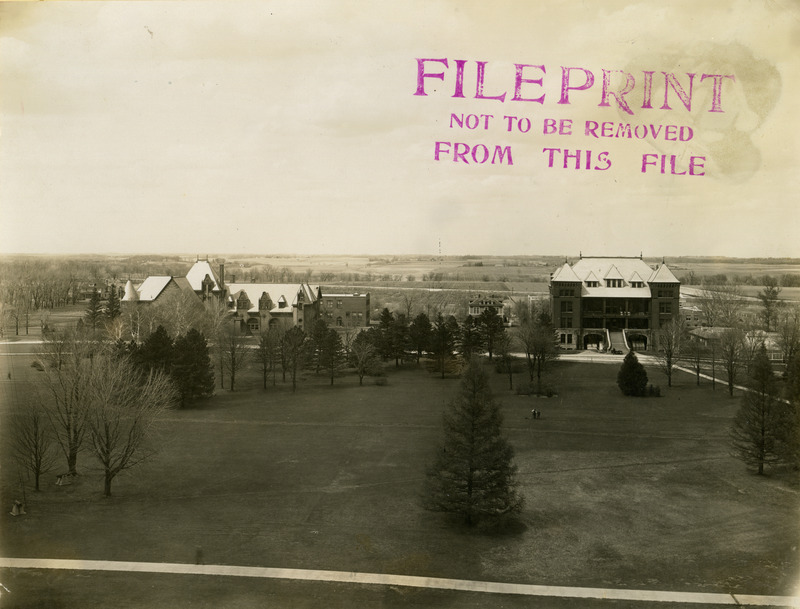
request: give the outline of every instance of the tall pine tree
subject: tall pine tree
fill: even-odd
[[[514,455],[513,447],[501,433],[502,416],[490,390],[488,377],[474,357],[464,371],[458,395],[450,404],[443,418],[444,432],[443,442],[426,474],[425,503],[426,509],[460,515],[471,526],[481,521],[492,520],[505,515],[519,513],[525,501],[517,489],[517,468],[513,461]]]
[[[214,390],[215,380],[207,342],[205,336],[200,332],[192,328],[185,335],[177,337],[172,352],[171,376],[179,393],[181,406],[198,398],[211,396]]]
[[[777,383],[764,345],[753,358],[748,384],[748,389],[742,397],[742,403],[734,418],[730,432],[734,454],[747,465],[756,469],[759,475],[763,475],[765,465],[773,465],[781,461],[781,442],[786,426],[791,423],[788,417],[790,410],[789,406],[779,399]]]

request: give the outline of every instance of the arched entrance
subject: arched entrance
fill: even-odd
[[[627,334],[627,339],[629,347],[633,350],[638,351],[646,351],[647,347],[648,339],[646,335],[636,332],[638,333],[633,333]]]
[[[605,338],[604,334],[597,332],[587,333],[584,337],[584,349],[588,349],[602,351],[606,349]]]

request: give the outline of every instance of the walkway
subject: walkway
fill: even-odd
[[[0,568],[80,570],[241,577],[331,582],[356,584],[401,586],[498,594],[510,594],[531,596],[656,602],[666,602],[737,606],[741,605],[783,607],[800,607],[800,597],[732,594],[573,587],[521,584],[355,572],[214,565],[196,565],[192,564],[48,559],[0,558]]]

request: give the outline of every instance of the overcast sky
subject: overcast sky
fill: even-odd
[[[527,254],[800,256],[798,188],[800,13],[797,2],[681,2],[454,2],[297,2],[52,2],[0,3],[0,252],[61,253],[230,253],[373,254],[434,253],[453,254]],[[655,139],[595,138],[584,134],[585,121],[691,127],[691,141]],[[614,96],[602,107],[603,70],[629,72],[636,83],[627,97],[633,115],[620,108]],[[592,88],[569,91],[569,104],[560,104],[562,67],[585,68],[595,76]],[[673,91],[665,110],[663,72],[673,73],[685,91],[694,72],[691,112]],[[485,145],[491,159],[484,164],[453,162],[452,145]],[[451,114],[493,114],[488,130],[451,127]],[[582,151],[581,169],[563,168],[562,151],[549,168],[547,147]],[[546,68],[524,68],[523,77],[543,84],[523,83],[520,97],[545,97],[543,103],[514,101],[516,63]],[[417,95],[417,58],[448,58],[448,65],[427,62],[425,72],[445,74],[424,79],[426,96]],[[703,175],[669,175],[671,154],[682,172],[692,156],[703,157]],[[572,135],[543,135],[543,120],[572,120]],[[478,61],[485,62],[485,97],[507,93],[505,101],[475,99]],[[507,132],[505,115],[529,118],[530,132]],[[606,170],[582,169],[589,149],[595,166],[602,151],[612,163]],[[719,81],[720,112],[713,112],[714,78],[700,79],[703,74],[735,75]],[[667,155],[666,175],[660,173],[660,159],[641,173],[644,154]],[[510,149],[514,165],[490,162],[496,146]],[[464,60],[463,98],[455,98],[457,59]],[[645,106],[645,71],[653,74],[651,110]],[[572,70],[570,85],[578,88],[586,79],[584,70]],[[620,91],[622,72],[611,72],[610,91]],[[434,159],[436,142],[450,142],[450,151]]]

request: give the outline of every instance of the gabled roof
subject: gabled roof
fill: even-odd
[[[594,273],[595,272],[590,272],[588,276],[587,276],[585,280],[588,284],[588,282],[592,282],[599,283],[599,279],[597,277]]]
[[[316,301],[317,291],[307,284],[271,284],[249,283],[228,283],[229,292],[235,304],[241,292],[245,293],[251,305],[249,311],[257,312],[259,300],[265,292],[274,304],[272,312],[291,310],[298,302],[298,294],[302,292],[305,304],[311,304]],[[279,308],[278,304],[282,302],[292,306]]]
[[[679,281],[666,265],[667,264],[661,264],[655,271],[649,279],[649,283],[680,283]]]
[[[623,279],[623,276],[614,264],[612,264],[605,275],[604,274],[604,279]]]
[[[582,281],[576,274],[573,269],[569,264],[565,262],[561,268],[554,272],[553,276],[551,281],[556,282],[580,282]]]
[[[172,276],[149,276],[142,283],[137,290],[138,294],[138,300],[142,302],[154,301],[163,291],[172,279]]]
[[[634,271],[633,275],[629,277],[629,281],[631,284],[634,283],[638,282],[639,283],[643,283],[644,281],[639,274],[639,273]]]
[[[207,260],[205,261],[197,260],[187,273],[186,277],[192,289],[197,292],[202,291],[202,284],[207,274],[213,281],[212,291],[217,291],[221,290],[219,278]]]

